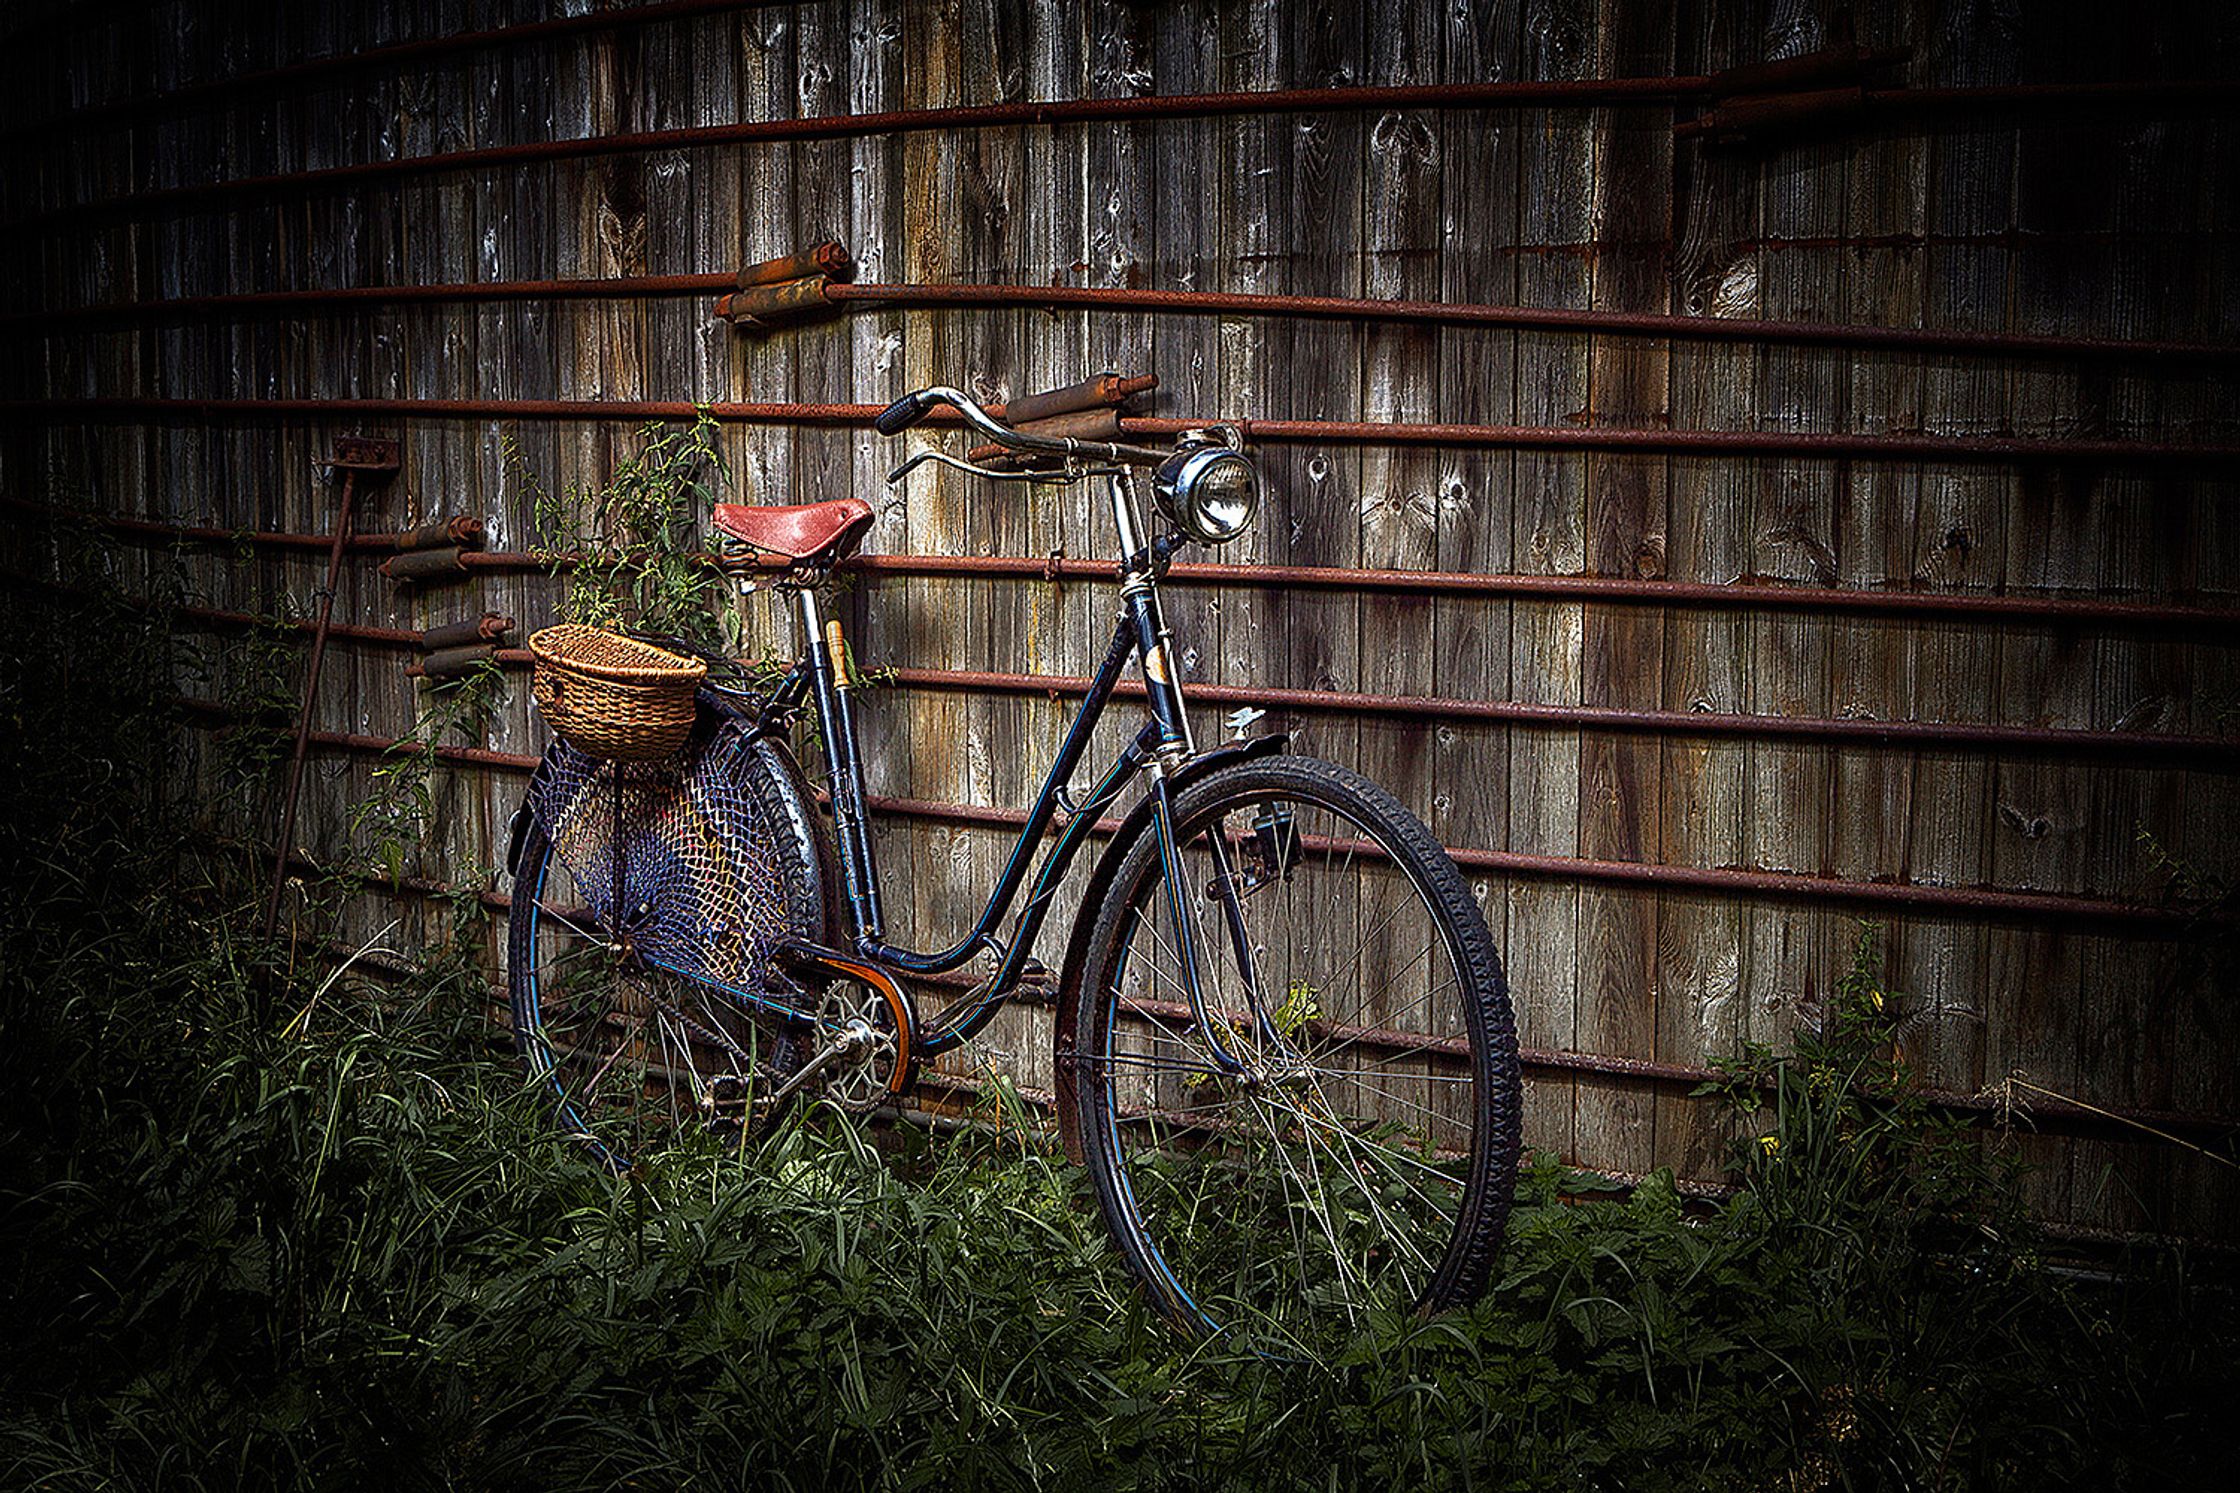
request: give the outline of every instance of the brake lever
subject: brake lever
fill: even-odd
[[[899,485],[917,466],[931,462],[993,481],[1037,483],[1059,485],[1096,475],[1108,469],[1082,466],[1069,460],[1063,468],[1051,470],[999,470],[980,466],[933,449],[926,449],[915,454],[893,469],[885,479],[889,486]]]

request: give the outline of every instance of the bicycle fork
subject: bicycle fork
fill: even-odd
[[[1138,536],[1132,495],[1126,477],[1115,476],[1110,483],[1113,508],[1127,562],[1121,587],[1122,603],[1134,625],[1156,744],[1151,765],[1154,834],[1158,837],[1169,922],[1175,939],[1175,955],[1190,1008],[1216,1064],[1226,1071],[1242,1073],[1250,1066],[1227,1041],[1227,1025],[1209,1005],[1197,926],[1174,806],[1175,771],[1197,755],[1181,687],[1172,666],[1167,629],[1157,594],[1158,568]],[[1217,817],[1204,831],[1215,875],[1207,894],[1220,905],[1249,1010],[1264,1046],[1280,1041],[1265,1000],[1221,819]]]

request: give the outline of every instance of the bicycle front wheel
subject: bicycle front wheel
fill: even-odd
[[[516,870],[508,933],[508,986],[516,1044],[531,1077],[547,1090],[561,1125],[616,1165],[685,1129],[745,1127],[757,1117],[771,1088],[800,1062],[817,998],[773,970],[768,951],[781,938],[826,939],[828,887],[797,775],[776,746],[746,741],[737,727],[704,719],[681,755],[658,763],[620,764],[591,758],[563,742],[552,747],[530,790],[531,819]]]
[[[1263,1353],[1315,1355],[1383,1309],[1429,1314],[1482,1295],[1510,1206],[1519,1149],[1519,1077],[1513,1022],[1495,947],[1466,881],[1426,828],[1388,794],[1356,773],[1316,760],[1280,757],[1216,770],[1177,795],[1171,883],[1168,849],[1155,829],[1126,850],[1090,939],[1073,1057],[1081,1134],[1099,1204],[1129,1265],[1163,1314],[1190,1332],[1230,1332]]]

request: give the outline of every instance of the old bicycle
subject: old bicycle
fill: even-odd
[[[958,389],[933,386],[898,399],[875,423],[892,437],[946,404],[988,440],[1034,465],[1000,469],[927,448],[897,466],[891,484],[930,462],[1019,488],[1100,480],[1109,495],[1119,605],[1108,648],[975,924],[947,948],[921,952],[888,940],[854,717],[861,683],[820,593],[874,520],[858,497],[795,507],[716,506],[716,530],[780,568],[775,588],[797,613],[800,657],[773,688],[700,684],[655,760],[609,760],[562,736],[544,756],[513,826],[508,974],[517,1043],[570,1131],[617,1157],[619,1126],[655,1108],[672,1121],[751,1128],[806,1093],[861,1111],[902,1097],[925,1065],[971,1041],[1011,998],[1054,1000],[1056,1117],[1127,1263],[1161,1313],[1183,1328],[1302,1343],[1381,1305],[1430,1313],[1482,1294],[1509,1209],[1518,1152],[1519,1080],[1513,1022],[1495,947],[1469,886],[1429,831],[1388,793],[1349,769],[1292,754],[1283,734],[1200,745],[1193,734],[1160,602],[1160,582],[1183,545],[1233,540],[1256,516],[1260,473],[1234,426],[1190,431],[1170,451],[1014,430]],[[1073,786],[1100,716],[1131,665],[1141,672],[1149,718],[1088,788]],[[1033,956],[1056,891],[1113,818],[1054,976]],[[827,782],[821,807],[797,764],[790,739],[812,721]],[[919,1000],[967,986],[929,1015]]]

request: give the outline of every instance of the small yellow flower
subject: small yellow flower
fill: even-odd
[[[1757,1138],[1757,1143],[1763,1154],[1769,1157],[1777,1156],[1780,1146],[1780,1141],[1777,1135],[1769,1133]]]

